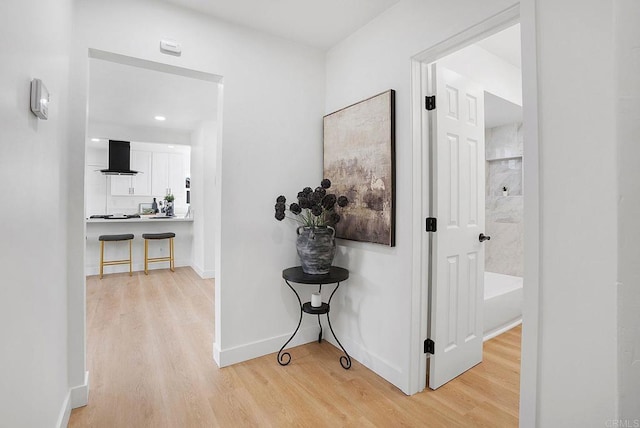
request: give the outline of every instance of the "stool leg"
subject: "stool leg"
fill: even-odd
[[[170,238],[170,270],[173,272],[175,272],[174,261],[174,239],[172,238]]]
[[[103,278],[104,254],[104,241],[100,241],[100,259],[99,276],[101,280]]]
[[[129,273],[131,277],[132,275],[132,240],[129,240],[129,265],[130,269]]]
[[[144,269],[145,275],[148,275],[148,241],[149,240],[145,239],[144,248]]]

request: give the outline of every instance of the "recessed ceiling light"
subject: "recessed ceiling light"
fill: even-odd
[[[166,117],[158,115],[153,118],[157,121],[165,121],[166,119]]]
[[[172,145],[168,145],[168,148],[174,148],[174,146]]]
[[[91,138],[92,143],[93,142],[97,142],[102,141],[98,138]]]

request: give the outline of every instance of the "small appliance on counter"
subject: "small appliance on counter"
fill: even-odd
[[[123,219],[140,218],[140,215],[136,214],[126,215],[128,214],[118,214],[104,215],[100,214],[102,215],[92,215],[88,218],[93,219]]]

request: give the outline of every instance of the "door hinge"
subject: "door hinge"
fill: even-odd
[[[426,110],[430,111],[435,109],[436,107],[436,96],[434,95],[430,96],[426,96],[425,99],[425,106]]]
[[[426,231],[429,232],[436,232],[437,230],[437,219],[434,217],[430,217],[426,218]]]
[[[424,342],[424,353],[432,354],[433,355],[435,351],[435,342],[430,339],[426,339]]]

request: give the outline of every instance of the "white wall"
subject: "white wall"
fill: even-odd
[[[410,330],[419,326],[411,326],[411,301],[419,298],[412,295],[412,215],[412,157],[410,61],[411,57],[511,5],[513,1],[493,1],[487,2],[459,1],[454,4],[406,0],[400,3],[330,50],[327,55],[327,82],[325,114],[331,112],[388,89],[396,89],[396,247],[392,248],[370,244],[340,241],[340,249],[335,264],[349,267],[352,273],[344,289],[335,296],[332,308],[332,321],[342,343],[357,359],[406,392],[410,391],[410,361],[417,357],[410,355]]]
[[[131,141],[150,141],[158,143],[190,145],[190,133],[187,131],[182,131],[157,127],[148,127],[124,125],[91,120],[89,124],[88,135],[89,138],[108,138],[116,140]]]
[[[587,425],[615,417],[616,389],[616,254],[615,147],[605,142],[614,138],[612,83],[601,76],[612,76],[612,4],[594,2],[570,2],[562,5],[548,0],[538,0],[535,8],[526,4],[525,13],[530,14],[537,9],[540,135],[541,250],[540,261],[541,313],[537,380],[539,426],[555,426],[561,423]],[[344,243],[337,262],[346,264],[357,272],[350,280],[343,299],[336,303],[337,330],[348,331],[348,344],[399,369],[395,380],[388,373],[384,376],[403,388],[407,383],[409,317],[405,308],[410,307],[411,175],[409,58],[505,7],[511,2],[457,2],[453,5],[403,1],[331,50],[327,58],[327,113],[389,88],[397,90],[396,119],[398,246],[392,250],[364,244]],[[599,100],[599,109],[583,109],[594,96]],[[523,376],[535,369],[535,365],[526,367]],[[596,348],[592,345],[594,336],[601,340]]]
[[[192,143],[191,162],[191,213],[194,220],[193,225],[193,267],[200,276],[207,278],[215,277],[215,220],[211,214],[215,212],[216,176],[217,128],[215,121],[204,121],[192,134],[191,139]]]
[[[614,91],[616,87],[613,51],[613,2],[536,0],[538,57],[538,78],[540,222],[540,308],[538,370],[538,426],[601,426],[617,416],[616,293],[617,227],[615,119]],[[598,109],[590,108],[593,99],[598,99]],[[525,130],[525,160],[528,146]]]
[[[619,193],[618,220],[618,332],[619,370],[618,375],[620,399],[620,419],[634,421],[640,419],[640,286],[640,265],[637,258],[640,253],[640,228],[637,221],[640,210],[640,149],[637,143],[640,139],[640,129],[637,124],[640,113],[640,27],[636,24],[640,14],[640,2],[632,0],[618,0],[616,4],[615,18],[616,28],[617,101],[618,159],[618,189]]]
[[[282,193],[294,195],[298,188],[320,181],[322,150],[321,137],[324,85],[324,57],[321,51],[239,27],[170,5],[148,0],[106,2],[91,0],[78,2],[73,55],[73,124],[71,139],[73,150],[84,156],[84,123],[89,47],[223,76],[223,120],[219,127],[218,151],[222,164],[217,170],[217,213],[204,214],[220,221],[220,248],[216,248],[216,339],[216,359],[224,365],[278,350],[297,323],[296,299],[281,279],[281,269],[297,264],[294,240],[294,224],[282,225],[273,218],[274,198]],[[180,58],[159,53],[159,42],[164,37],[182,42],[183,52]],[[84,245],[81,219],[73,218],[70,225],[76,232],[73,244],[76,250]],[[70,210],[82,212],[82,198],[73,197]],[[74,159],[69,168],[82,171],[83,159]],[[82,185],[76,182],[70,190],[82,194]],[[71,310],[80,319],[80,309],[74,306]],[[313,340],[313,335],[300,337],[307,341]],[[74,290],[75,295],[80,296],[81,290]]]
[[[0,70],[0,173],[3,184],[2,199],[6,203],[0,215],[3,224],[0,245],[0,337],[2,341],[0,356],[0,426],[51,427],[64,422],[68,416],[69,380],[67,373],[67,240],[66,203],[68,191],[67,180],[67,96],[71,2],[62,0],[4,2],[0,16],[0,55],[2,59]],[[32,78],[41,78],[52,95],[48,121],[38,120],[29,110],[30,82]],[[49,29],[46,33],[34,29]]]

